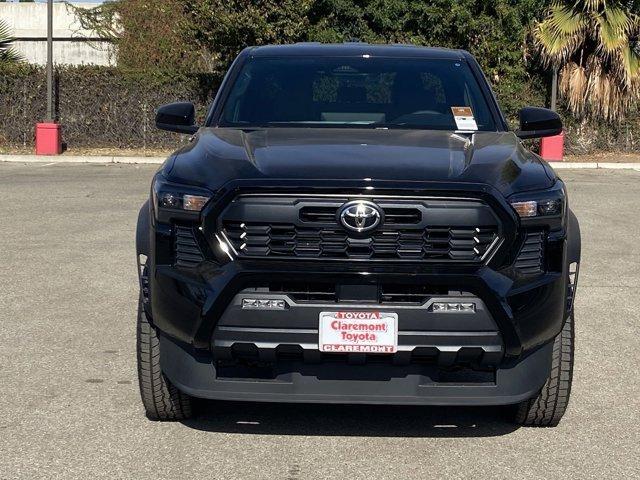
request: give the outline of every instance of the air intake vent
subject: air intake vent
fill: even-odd
[[[437,294],[447,294],[446,289],[437,289],[424,285],[411,285],[389,284],[382,284],[380,287],[380,303],[422,305],[428,300],[430,296]]]
[[[527,232],[524,243],[519,253],[514,265],[522,274],[538,274],[544,272],[544,232],[542,231]]]
[[[194,267],[203,261],[204,257],[195,237],[194,232],[192,227],[179,226],[175,226],[175,265],[182,267]]]
[[[335,223],[337,211],[337,207],[331,206],[305,206],[300,211],[300,219],[305,222],[320,223]]]
[[[415,224],[420,223],[422,219],[422,215],[419,209],[413,208],[384,208],[385,220],[385,224],[389,225],[404,224]]]

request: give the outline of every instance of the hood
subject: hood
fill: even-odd
[[[384,129],[275,128],[245,131],[227,128],[202,128],[189,145],[176,153],[166,164],[163,172],[171,181],[202,186],[215,191],[231,180],[244,179],[320,180],[351,180],[366,179],[371,182],[387,180],[406,182],[466,182],[492,185],[506,196],[516,192],[549,188],[556,181],[553,172],[537,156],[523,148],[517,137],[511,132],[478,132],[472,135],[441,131]]]

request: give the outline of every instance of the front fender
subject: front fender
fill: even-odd
[[[142,306],[149,319],[151,319],[150,288],[148,274],[149,276],[148,264],[150,257],[151,247],[150,232],[151,223],[150,218],[149,201],[147,200],[143,205],[139,211],[136,231],[136,257],[137,271],[140,289],[140,298],[142,302]]]
[[[581,256],[581,235],[579,223],[577,218],[573,212],[569,209],[568,215],[567,256],[567,260],[569,264],[576,262],[579,263]]]
[[[150,253],[150,222],[149,199],[142,206],[139,212],[138,216],[136,234],[136,251],[137,255],[143,254],[148,257]]]
[[[576,293],[578,280],[581,255],[581,235],[579,223],[574,213],[569,209],[567,231],[567,244],[566,265],[565,269],[567,273],[567,289],[566,318],[573,314]]]

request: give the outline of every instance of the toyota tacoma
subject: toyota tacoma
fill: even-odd
[[[139,212],[136,243],[140,290],[137,329],[138,374],[142,400],[149,419],[180,420],[191,416],[193,398],[245,401],[423,405],[504,405],[519,425],[556,426],[567,408],[572,380],[574,345],[574,306],[581,246],[578,221],[568,206],[566,186],[549,165],[522,145],[522,140],[560,134],[563,126],[557,113],[528,106],[519,112],[519,129],[511,130],[476,60],[467,51],[395,45],[305,43],[247,48],[233,61],[202,124],[197,125],[194,104],[182,102],[161,106],[156,113],[157,128],[191,135],[190,141],[169,157],[152,179],[150,199]]]

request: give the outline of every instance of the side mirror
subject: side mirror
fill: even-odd
[[[187,134],[193,134],[197,132],[199,127],[195,123],[195,106],[189,102],[177,102],[161,106],[157,111],[155,119],[157,129]]]
[[[519,111],[520,126],[520,130],[514,133],[521,139],[528,139],[545,137],[557,135],[562,132],[562,121],[559,115],[555,112],[546,108],[530,107],[525,107]]]

